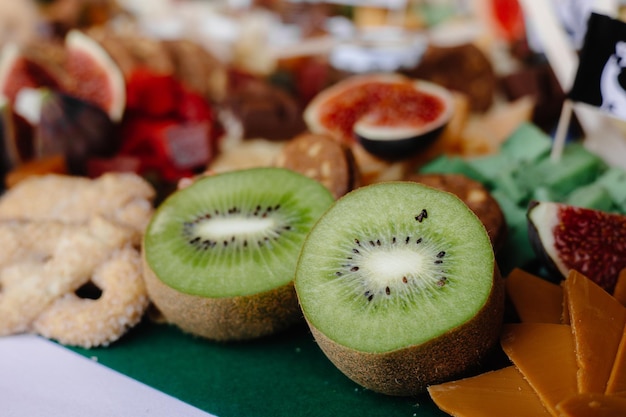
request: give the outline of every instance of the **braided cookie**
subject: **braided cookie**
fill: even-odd
[[[13,255],[0,260],[0,335],[5,335],[29,331],[32,323],[57,298],[67,293],[72,292],[88,281],[94,269],[110,257],[112,252],[126,246],[135,232],[128,228],[119,226],[96,216],[88,225],[68,225],[55,222],[24,222],[12,221],[0,223],[0,245]]]
[[[32,177],[20,182],[6,192],[0,200],[0,219],[54,220],[66,223],[84,223],[94,216],[99,215],[142,232],[147,225],[153,209],[152,204],[155,194],[153,187],[138,175],[127,173],[107,173],[95,179],[54,174]]]
[[[34,332],[66,344],[89,348],[108,344],[116,340],[139,321],[147,308],[149,301],[141,273],[139,246],[144,229],[152,214],[154,189],[141,178],[133,174],[107,174],[95,180],[59,175],[49,175],[24,179],[0,198],[0,284],[0,336],[26,332]],[[95,288],[95,295],[83,295],[86,288]]]
[[[73,292],[67,293],[59,298],[34,321],[34,331],[45,337],[58,340],[62,344],[84,346],[82,347],[104,346],[118,339],[140,321],[149,303],[142,275],[140,256],[137,250],[128,247],[114,253],[110,258],[95,269],[91,281],[102,293],[97,299],[81,298]]]

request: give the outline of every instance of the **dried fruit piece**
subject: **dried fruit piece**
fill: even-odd
[[[537,256],[552,270],[566,278],[570,270],[576,270],[598,284],[608,292],[613,293],[619,272],[626,267],[626,215],[618,214],[583,208],[555,202],[534,202],[529,205],[527,214],[530,242]]]

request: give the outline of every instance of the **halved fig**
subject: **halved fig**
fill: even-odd
[[[68,171],[73,174],[83,175],[87,173],[87,160],[92,157],[110,157],[120,148],[119,135],[114,134],[116,127],[105,111],[98,106],[82,99],[57,91],[48,91],[43,93],[41,108],[40,119],[35,131],[35,152],[37,157],[46,157],[60,154],[65,156]]]
[[[66,68],[74,82],[67,92],[77,97],[95,104],[107,112],[110,118],[116,122],[121,120],[126,106],[126,83],[123,73],[118,65],[98,42],[78,30],[72,30],[66,35],[65,42],[67,50]]]
[[[0,94],[7,98],[11,104],[14,102],[19,91],[25,87],[33,88],[44,87],[62,89],[66,80],[59,63],[42,56],[32,48],[21,47],[13,43],[7,43],[2,49],[0,56]],[[50,48],[55,49],[51,45]]]
[[[452,116],[454,107],[452,96],[448,90],[436,84],[422,80],[412,79],[399,74],[377,74],[352,76],[324,90],[313,99],[305,109],[304,116],[308,128],[315,133],[328,134],[348,143],[359,141],[367,151],[377,156],[388,159],[406,158],[425,148],[437,138]]]
[[[548,269],[562,278],[566,277],[571,269],[583,274],[609,292],[613,294],[619,272],[626,267],[626,215],[578,207],[561,203],[532,201],[529,205],[527,212],[530,242],[537,256]]]

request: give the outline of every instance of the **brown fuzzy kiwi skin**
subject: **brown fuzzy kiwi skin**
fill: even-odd
[[[210,298],[182,293],[164,284],[154,273],[143,255],[143,272],[149,297],[167,323],[175,325],[185,332],[200,337],[220,342],[243,341],[255,339],[276,333],[302,321],[302,314],[298,304],[293,282],[266,292],[245,296],[226,298]]]
[[[372,391],[392,396],[416,396],[425,392],[428,386],[456,379],[477,370],[494,349],[499,341],[503,319],[505,294],[504,281],[496,265],[494,272],[491,292],[486,302],[473,318],[464,324],[428,342],[385,353],[359,352],[339,344],[328,338],[307,321],[312,334],[320,348],[332,363],[350,379],[363,387]]]

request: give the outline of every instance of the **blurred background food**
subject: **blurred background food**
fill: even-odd
[[[296,166],[298,160],[293,142],[312,131],[302,115],[315,97],[347,78],[383,72],[429,81],[445,88],[453,95],[453,114],[434,142],[418,152],[390,160],[367,151],[358,140],[336,138],[349,152],[355,177],[360,185],[386,180],[403,179],[423,170],[461,171],[470,178],[474,172],[443,161],[461,161],[498,176],[506,164],[499,164],[507,142],[522,143],[515,152],[532,153],[536,137],[541,137],[541,158],[547,158],[568,92],[561,73],[556,71],[538,33],[519,0],[420,0],[374,1],[340,0],[308,1],[284,0],[28,0],[15,6],[6,1],[1,19],[0,98],[2,139],[0,169],[4,188],[33,173],[58,172],[95,178],[107,171],[135,171],[156,186],[161,199],[175,189],[179,181],[201,174],[262,165]],[[585,149],[616,170],[626,170],[626,144],[624,123],[620,119],[594,115],[602,130],[587,132],[575,112],[564,134],[567,142],[580,142]],[[590,7],[576,3],[575,11],[565,9],[562,2],[553,2],[555,15],[575,53],[580,48]],[[507,177],[477,178],[499,194],[504,205],[523,210],[531,193],[514,194],[517,175],[527,167],[509,164]],[[507,220],[522,218],[516,210]],[[623,12],[619,3],[615,15]]]

